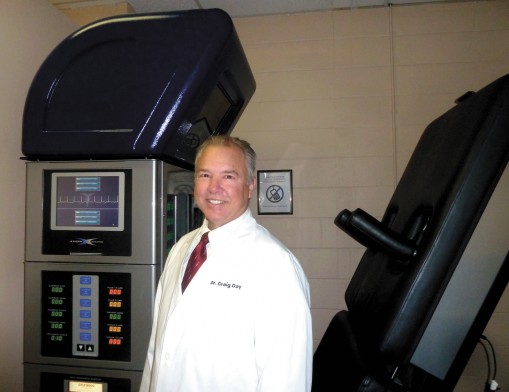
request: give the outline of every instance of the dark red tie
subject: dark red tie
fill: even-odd
[[[207,258],[206,246],[208,242],[208,231],[202,235],[202,236],[200,241],[194,249],[189,259],[184,275],[182,282],[182,292],[184,292],[190,282],[196,273]]]

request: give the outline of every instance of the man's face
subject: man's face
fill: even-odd
[[[254,178],[248,185],[247,180],[247,171],[242,150],[235,146],[230,147],[222,146],[209,146],[203,152],[196,165],[194,195],[196,203],[207,219],[211,230],[221,226],[235,219],[244,213],[248,206],[250,198],[255,187]]]

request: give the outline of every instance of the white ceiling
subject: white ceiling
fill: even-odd
[[[261,15],[295,13],[299,12],[316,11],[324,11],[342,8],[353,8],[395,5],[416,3],[437,2],[452,2],[458,0],[48,0],[53,4],[61,8],[90,6],[108,4],[115,4],[123,1],[128,2],[137,13],[184,10],[191,9],[197,9],[220,8],[224,10],[232,17],[240,17]]]
[[[220,8],[224,10],[233,17],[253,16],[257,15],[280,14],[313,11],[322,11],[343,8],[351,8],[373,6],[385,6],[390,3],[395,4],[423,2],[427,0],[321,0],[129,0],[129,2],[137,13],[173,10],[178,10],[204,8]],[[442,1],[440,0],[430,0],[433,1]]]

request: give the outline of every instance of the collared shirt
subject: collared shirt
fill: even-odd
[[[182,295],[180,284],[187,259],[204,231],[208,230],[206,220],[200,228],[184,236],[172,249],[158,287],[155,306],[154,322],[140,391],[203,392],[303,392],[311,390],[312,354],[312,340],[308,282],[301,267],[293,254],[264,228],[256,223],[248,209],[241,217],[210,232],[206,260]]]

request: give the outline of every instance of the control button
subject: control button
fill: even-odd
[[[84,321],[80,321],[80,329],[86,330],[90,330],[92,326],[92,323],[90,322]]]
[[[91,288],[80,288],[80,295],[83,296],[91,296],[92,292]]]
[[[83,344],[77,344],[77,351],[80,352],[84,352],[85,350],[85,345]]]
[[[80,340],[83,341],[91,341],[92,339],[92,335],[89,333],[80,333]]]
[[[92,281],[92,277],[90,276],[80,276],[80,284],[86,285],[90,285]]]
[[[80,299],[80,306],[83,307],[91,307],[92,305],[92,301],[89,299]]]
[[[91,311],[87,310],[80,310],[80,318],[86,319],[90,319],[92,315]]]
[[[92,352],[96,351],[94,349],[94,345],[86,345],[86,352]]]

